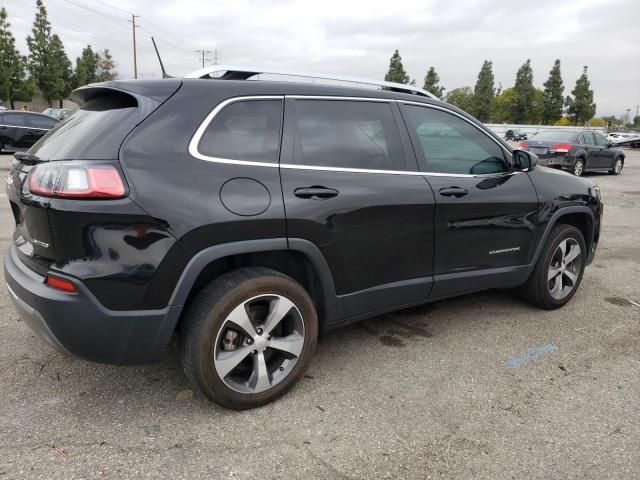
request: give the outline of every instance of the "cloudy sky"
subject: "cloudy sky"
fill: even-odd
[[[640,104],[640,0],[459,0],[455,1],[409,0],[400,1],[306,0],[45,0],[53,28],[62,38],[70,58],[75,59],[86,43],[97,49],[109,48],[116,59],[121,78],[133,77],[133,65],[130,11],[140,16],[137,21],[139,76],[147,78],[159,77],[159,70],[150,39],[154,34],[169,73],[182,75],[200,67],[201,58],[195,50],[208,49],[207,63],[213,62],[216,49],[219,63],[267,66],[383,79],[393,49],[400,50],[406,70],[421,85],[428,66],[435,66],[445,87],[473,86],[484,58],[493,61],[496,82],[508,87],[513,85],[517,68],[529,57],[533,63],[535,84],[541,88],[555,59],[560,57],[566,94],[570,93],[584,65],[588,67],[599,115],[620,115]],[[27,52],[24,39],[30,30],[35,10],[35,0],[4,0],[20,50]]]

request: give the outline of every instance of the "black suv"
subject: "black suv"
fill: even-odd
[[[468,114],[410,87],[388,84],[381,90],[286,82],[221,79],[171,79],[152,81],[120,81],[84,87],[72,94],[81,109],[26,152],[17,155],[6,186],[16,225],[13,243],[5,257],[5,274],[10,296],[25,323],[58,350],[89,360],[120,365],[158,360],[175,332],[179,341],[184,369],[194,387],[219,404],[238,409],[260,406],[286,393],[303,375],[313,354],[319,332],[393,310],[484,289],[519,287],[530,302],[547,310],[562,306],[573,296],[598,244],[602,209],[598,187],[590,181],[536,165],[536,155],[510,147]]]
[[[56,125],[57,120],[46,115],[35,113],[19,111],[0,111],[0,152],[11,152],[27,150]]]

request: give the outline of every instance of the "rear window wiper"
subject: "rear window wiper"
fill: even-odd
[[[46,161],[37,156],[36,155],[25,152],[16,152],[15,154],[14,152],[14,158],[18,161],[23,162],[38,163]]]

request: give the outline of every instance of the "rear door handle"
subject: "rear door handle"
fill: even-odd
[[[468,194],[468,190],[458,187],[450,187],[446,188],[443,188],[439,190],[440,195],[445,196],[451,197],[460,198]]]
[[[335,197],[339,194],[338,190],[321,186],[314,186],[310,187],[304,187],[298,188],[294,190],[294,195],[299,198],[308,199],[321,200],[325,200],[330,198]]]

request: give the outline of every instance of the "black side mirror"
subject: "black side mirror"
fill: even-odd
[[[513,159],[517,170],[524,171],[528,171],[533,170],[536,166],[538,162],[538,156],[531,152],[524,150],[514,150],[512,154]]]

